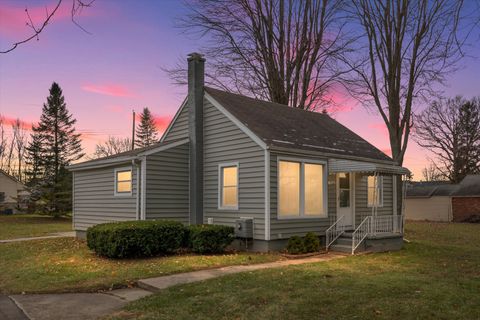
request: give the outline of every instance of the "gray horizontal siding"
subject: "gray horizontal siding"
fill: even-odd
[[[166,219],[179,221],[183,223],[188,223],[189,213],[189,196],[188,155],[189,149],[188,144],[178,146],[147,156],[146,167],[146,219]]]
[[[166,134],[166,135],[163,140],[165,142],[172,141],[172,140],[188,138],[188,105],[184,105],[186,106],[181,110],[179,115],[171,125],[170,129]]]
[[[213,218],[215,224],[234,225],[235,218],[244,217],[254,217],[254,239],[265,239],[265,227],[264,223],[265,205],[264,179],[265,169],[264,150],[259,146],[215,107],[204,99],[204,223],[209,218]],[[239,162],[239,210],[218,210],[218,172],[219,164],[228,162]]]
[[[372,208],[368,206],[368,196],[367,183],[368,175],[364,174],[357,173],[355,176],[355,208],[356,226],[367,216],[372,215]],[[377,207],[377,215],[393,215],[393,180],[392,175],[383,175],[383,207]]]
[[[73,191],[74,193],[74,229],[82,231],[95,224],[117,221],[136,220],[136,167],[127,165],[118,165],[120,166],[80,171],[76,171],[74,175]],[[132,192],[132,196],[114,196],[114,170],[119,167],[131,167],[133,173]]]
[[[278,199],[277,195],[278,185],[277,186],[278,178],[277,161],[279,157],[295,157],[290,154],[286,155],[271,152],[270,160],[271,165],[270,178],[271,222],[270,232],[272,240],[279,239],[285,239],[296,235],[303,236],[308,232],[314,232],[317,234],[324,234],[325,230],[336,220],[336,200],[335,175],[328,175],[328,216],[325,218],[310,218],[288,219],[278,219],[277,212],[277,205]],[[323,158],[309,158],[313,160],[326,160]],[[299,156],[298,159],[309,159],[304,156]]]

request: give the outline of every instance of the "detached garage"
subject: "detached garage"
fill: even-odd
[[[451,184],[447,182],[417,182],[411,183],[407,186],[407,190],[405,208],[406,219],[431,221],[448,222],[452,221],[457,222],[473,222],[480,221],[480,175],[468,175],[458,184]]]

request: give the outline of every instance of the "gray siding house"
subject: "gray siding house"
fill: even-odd
[[[395,164],[393,160],[363,139],[327,115],[293,108],[222,91],[204,86],[204,60],[200,54],[190,54],[188,61],[188,95],[158,144],[149,147],[72,165],[69,169],[73,172],[73,224],[78,236],[82,237],[91,225],[113,221],[156,219],[172,219],[187,224],[211,223],[238,227],[241,220],[253,224],[248,248],[259,251],[278,250],[283,248],[290,237],[313,232],[320,236],[326,248],[352,252],[368,249],[373,250],[400,248],[403,236],[403,177],[410,171]]]

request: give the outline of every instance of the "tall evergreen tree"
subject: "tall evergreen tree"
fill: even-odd
[[[29,156],[31,163],[37,165],[35,176],[40,173],[41,177],[36,185],[41,189],[41,199],[44,204],[44,210],[48,213],[55,215],[62,215],[68,212],[71,207],[71,188],[68,187],[71,179],[71,174],[64,168],[73,162],[81,158],[84,154],[81,146],[80,135],[75,132],[74,124],[77,122],[68,111],[62,91],[59,85],[54,82],[49,90],[50,94],[47,98],[47,102],[43,105],[42,113],[38,126],[34,127],[32,137],[32,141],[29,147]]]
[[[144,108],[141,117],[139,126],[137,128],[136,133],[135,146],[138,148],[149,146],[157,142],[158,142],[158,133],[153,116],[148,108]]]

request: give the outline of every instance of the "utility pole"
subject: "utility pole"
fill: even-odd
[[[133,116],[132,123],[133,121],[132,126],[132,137],[131,141],[132,145],[131,144],[131,149],[134,150],[135,133],[135,112],[133,109],[132,111]]]

